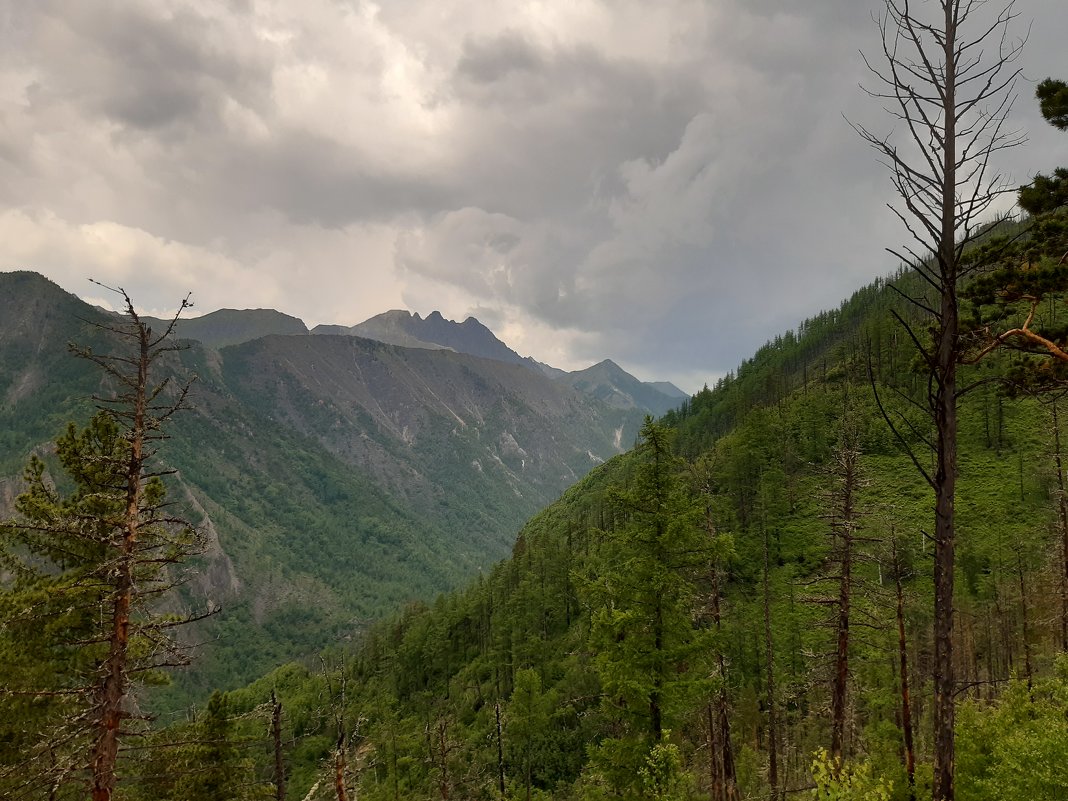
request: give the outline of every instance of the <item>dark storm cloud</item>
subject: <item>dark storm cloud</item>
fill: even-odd
[[[709,73],[709,64],[684,62],[659,69],[624,59],[611,60],[589,49],[536,51],[510,33],[466,48],[454,87],[473,102],[506,106],[517,129],[515,151],[525,158],[530,202],[545,217],[562,211],[558,232],[579,220],[571,238],[540,258],[528,251],[546,249],[543,232],[529,232],[529,249],[502,269],[501,258],[480,259],[459,248],[455,263],[442,243],[432,267],[409,261],[408,267],[528,309],[549,324],[597,333],[581,351],[589,359],[611,347],[639,363],[681,367],[699,360],[727,369],[743,350],[769,336],[768,322],[796,324],[798,311],[777,315],[774,292],[788,292],[793,302],[835,303],[843,282],[826,294],[812,291],[813,273],[798,262],[826,254],[827,230],[811,235],[820,225],[839,227],[857,198],[844,202],[858,155],[871,167],[859,144],[851,141],[835,93],[812,91],[834,71],[841,44],[812,53],[812,27],[799,16],[766,20],[752,16],[730,31],[711,31],[708,45],[722,49],[732,65],[729,74]],[[541,98],[550,98],[554,126],[547,137],[534,127]],[[571,92],[585,97],[565,127],[558,124]],[[482,66],[477,84],[468,79],[472,61]],[[743,313],[737,299],[745,293],[755,299]],[[798,197],[806,185],[814,196],[799,206]],[[797,73],[802,53],[809,59],[808,73]],[[555,193],[546,184],[564,177],[565,185]],[[521,167],[498,172],[511,177],[525,170]],[[842,240],[860,246],[847,230]],[[456,237],[465,242],[481,234],[470,233]],[[508,208],[515,196],[491,208]],[[834,266],[849,271],[849,258]],[[834,278],[823,268],[815,276]],[[574,146],[558,137],[573,135]]]
[[[49,49],[49,60],[43,64],[46,71],[35,95],[43,101],[67,100],[80,106],[90,114],[102,114],[120,127],[150,132],[172,127],[193,129],[218,126],[221,112],[227,100],[262,108],[269,102],[270,80],[269,66],[242,50],[234,51],[212,20],[188,8],[179,7],[168,14],[156,6],[143,7],[133,3],[115,2],[107,3],[44,3],[37,23],[38,45]]]
[[[634,60],[609,58],[590,47],[537,47],[509,30],[496,37],[465,42],[450,85],[451,97],[473,117],[456,178],[488,210],[534,218],[572,215],[577,209],[607,200],[619,189],[618,166],[635,156],[657,160],[667,156],[704,98],[699,75],[680,66],[657,72]]]
[[[610,356],[650,377],[717,375],[732,368],[762,342],[896,266],[882,250],[903,238],[884,204],[893,197],[888,180],[842,116],[889,130],[893,123],[856,87],[864,71],[857,51],[877,46],[870,5],[849,0],[694,0],[473,4],[452,0],[262,2],[59,0],[0,6],[0,266],[39,266],[59,276],[90,268],[116,277],[154,275],[166,289],[211,275],[201,306],[269,304],[316,321],[355,322],[405,301],[424,314],[436,307],[459,319],[471,312],[514,337],[517,350],[576,365]],[[1067,13],[1061,0],[1020,0],[1019,12],[1038,21],[1022,63],[1028,80],[1064,71],[1060,36]],[[1015,113],[1033,141],[1003,161],[1015,181],[1054,165],[1065,144],[1038,119],[1025,84]]]
[[[244,151],[226,150],[218,153],[216,167],[227,179],[214,187],[226,204],[250,209],[265,208],[280,212],[289,222],[330,227],[341,227],[354,221],[388,221],[403,213],[426,214],[458,201],[458,194],[452,184],[436,181],[433,176],[391,171],[389,165],[362,158],[338,142],[304,132],[290,132],[263,143],[252,144]]]
[[[530,73],[540,71],[543,61],[539,50],[518,31],[506,31],[490,40],[480,41],[465,40],[461,57],[456,68],[457,75],[476,84],[492,84],[513,73]]]

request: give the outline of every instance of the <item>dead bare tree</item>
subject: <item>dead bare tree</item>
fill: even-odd
[[[900,205],[889,204],[912,238],[913,244],[889,251],[916,272],[929,289],[922,297],[906,296],[932,320],[929,336],[898,317],[921,356],[928,378],[923,408],[935,435],[930,438],[915,430],[907,437],[899,420],[883,414],[934,494],[934,596],[934,800],[943,801],[954,798],[954,729],[953,604],[955,536],[954,512],[957,466],[957,411],[959,398],[968,388],[958,386],[957,368],[962,358],[958,289],[969,268],[963,257],[999,196],[1011,190],[991,162],[998,152],[1022,143],[1024,137],[1006,127],[1023,42],[1010,39],[1010,28],[1017,15],[1012,2],[992,10],[987,0],[942,0],[926,3],[886,0],[876,20],[882,39],[881,63],[864,58],[875,82],[868,94],[884,102],[887,112],[904,128],[901,146],[893,135],[881,136],[856,123],[853,128],[875,149],[890,172]],[[934,453],[933,470],[913,450],[916,438],[926,443]]]
[[[828,608],[830,617],[824,624],[834,631],[834,646],[830,655],[833,666],[831,673],[831,755],[836,765],[840,766],[845,748],[848,685],[850,672],[851,633],[854,587],[854,567],[858,558],[857,547],[861,540],[858,536],[860,521],[857,499],[861,487],[859,434],[853,417],[847,410],[838,444],[833,451],[828,471],[832,485],[825,498],[829,511],[827,515],[831,545],[824,573],[811,582],[818,586],[832,584],[834,595],[816,595],[805,600]]]
[[[324,657],[320,656],[322,671],[326,694],[326,704],[333,718],[335,737],[335,744],[332,754],[332,776],[335,798],[339,801],[349,801],[349,767],[348,760],[351,737],[348,709],[347,684],[348,676],[344,652],[340,656],[336,689],[331,674]],[[359,720],[355,724],[358,729]]]
[[[766,700],[768,715],[768,779],[770,786],[770,798],[774,801],[779,801],[783,796],[779,773],[779,723],[776,704],[774,658],[774,641],[771,624],[769,532],[764,524],[762,541],[763,553],[762,592],[765,654],[766,688]]]
[[[273,778],[276,801],[284,801],[286,793],[286,779],[282,741],[282,702],[278,699],[276,691],[272,689],[271,698],[271,737],[274,762]]]

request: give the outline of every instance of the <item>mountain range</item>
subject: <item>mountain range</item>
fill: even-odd
[[[615,408],[640,410],[658,416],[678,406],[689,395],[668,381],[642,382],[608,359],[583,370],[568,372],[520,355],[499,339],[493,332],[473,316],[460,323],[445,319],[440,312],[434,311],[425,317],[403,310],[386,311],[354,326],[320,324],[309,330],[301,319],[270,309],[221,309],[199,317],[179,320],[175,330],[178,336],[198,341],[213,348],[239,344],[269,335],[299,335],[354,336],[407,348],[452,351],[525,367],[562,382]],[[147,318],[158,326],[169,322],[157,318]]]
[[[235,688],[271,665],[276,669],[208,705],[231,710],[231,739],[251,746],[227,767],[251,786],[271,773],[264,716],[276,697],[283,710],[278,741],[291,799],[308,798],[337,774],[339,752],[362,798],[500,797],[597,798],[610,780],[623,799],[655,762],[604,748],[645,729],[652,702],[663,698],[667,767],[702,792],[730,774],[741,798],[770,797],[772,761],[781,757],[778,784],[794,793],[812,789],[812,758],[832,736],[833,661],[846,665],[848,703],[839,709],[859,776],[878,776],[884,799],[928,793],[930,741],[905,734],[929,730],[932,663],[930,493],[922,472],[886,426],[886,417],[913,425],[913,446],[926,444],[913,399],[926,385],[897,320],[923,320],[902,298],[921,291],[920,278],[902,275],[864,288],[843,304],[775,338],[733,372],[670,411],[627,453],[641,391],[610,361],[555,380],[529,365],[475,356],[444,347],[404,347],[345,333],[272,333],[216,347],[193,341],[168,368],[176,376],[199,375],[194,410],[177,419],[161,457],[180,472],[170,490],[213,540],[185,600],[220,602],[224,612],[196,635],[210,643],[169,691],[150,690],[155,710],[202,702],[213,688]],[[1053,777],[1064,753],[1066,587],[1061,439],[1055,399],[1011,398],[998,387],[1014,362],[996,354],[990,362],[961,369],[970,391],[961,401],[957,499],[960,716],[961,798],[1008,797],[975,792],[996,768],[1005,787],[1023,786],[1036,760]],[[64,352],[64,341],[112,347],[96,324],[114,322],[37,275],[0,275],[0,471],[0,498],[10,503],[26,453],[90,411],[89,395],[108,390],[99,373]],[[226,311],[211,322],[227,335],[277,317]],[[160,733],[181,748],[201,713]],[[851,610],[850,641],[841,649],[842,611]],[[346,720],[354,735],[346,750],[336,734]],[[905,773],[916,742],[915,793]],[[1033,798],[1047,798],[1051,779],[1041,778]],[[610,383],[633,401],[594,389]],[[440,589],[464,584],[468,586],[422,603]],[[328,643],[321,660],[299,659]]]
[[[506,554],[523,522],[594,467],[630,446],[646,413],[658,414],[680,400],[615,368],[552,376],[533,361],[518,356],[473,317],[462,323],[392,311],[342,332],[319,326],[312,336],[301,320],[273,310],[222,310],[179,322],[177,334],[189,344],[168,367],[179,379],[195,374],[191,412],[179,415],[159,456],[179,473],[171,492],[210,535],[212,546],[201,562],[186,603],[209,601],[225,610],[210,625],[215,641],[198,660],[198,673],[182,677],[187,686],[232,686],[339,636],[348,636],[385,609],[445,590]],[[101,327],[114,319],[109,313],[86,304],[35,273],[0,273],[0,477],[0,500],[9,512],[21,469],[31,452],[48,454],[48,444],[71,419],[83,423],[91,413],[91,396],[105,388],[95,367],[68,354],[69,341],[103,349],[115,347]]]

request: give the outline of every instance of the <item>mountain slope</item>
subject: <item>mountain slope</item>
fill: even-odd
[[[680,400],[687,399],[690,395],[676,386],[672,383],[667,381],[655,381],[653,382],[645,382],[646,385],[656,390],[669,397]]]
[[[67,352],[67,342],[94,340],[97,332],[85,321],[106,319],[103,314],[64,292],[38,274],[30,272],[0,273],[0,475],[11,476],[20,472],[31,449],[54,438],[71,419],[86,412],[90,405],[88,399],[101,385],[100,377]]]
[[[282,661],[314,650],[401,602],[439,593],[505,554],[522,521],[634,436],[641,415],[608,408],[523,367],[453,352],[404,349],[354,337],[266,336],[217,350],[195,341],[167,366],[178,379],[196,373],[189,411],[177,416],[159,456],[178,472],[170,493],[212,534],[213,546],[199,566],[189,600],[210,598],[225,610],[208,625],[205,640],[217,637],[179,687],[233,686]],[[69,340],[111,351],[116,345],[95,323],[114,323],[114,316],[87,305],[32,272],[0,274],[0,492],[9,504],[30,451],[44,451],[69,420],[85,421],[91,413],[91,396],[112,391],[93,366],[66,353]],[[197,335],[219,338],[255,333],[273,325],[297,326],[279,314],[227,312],[215,315]]]
[[[559,379],[576,389],[614,408],[648,411],[658,417],[677,407],[686,395],[669,383],[663,382],[664,388],[671,388],[667,392],[650,383],[641,382],[610,360],[606,359],[586,369],[569,373]]]
[[[376,480],[386,490],[429,517],[443,519],[456,532],[480,532],[482,546],[501,554],[522,522],[594,466],[615,454],[635,434],[640,415],[614,412],[523,367],[453,352],[403,348],[357,337],[269,337],[221,351],[226,385],[249,407],[317,441],[328,452]]]
[[[811,755],[829,742],[830,668],[838,630],[829,614],[836,596],[844,485],[840,456],[854,427],[861,475],[853,486],[855,549],[847,754],[895,787],[893,798],[905,798],[899,660],[905,658],[916,710],[929,710],[931,634],[930,491],[886,427],[868,382],[873,373],[888,413],[899,420],[912,406],[898,395],[926,387],[888,311],[913,315],[881,280],[835,309],[768,343],[738,371],[668,414],[695,508],[673,524],[697,527],[709,537],[708,550],[664,566],[666,575],[697,585],[693,625],[709,636],[703,653],[665,654],[670,679],[691,676],[701,692],[657,686],[675,766],[700,797],[712,793],[725,730],[731,738],[739,797],[768,797],[769,743],[779,737],[779,779],[789,792],[809,791]],[[620,537],[643,538],[632,504],[642,458],[630,452],[593,471],[524,527],[509,557],[478,581],[428,607],[408,608],[369,633],[350,658],[351,713],[361,715],[362,750],[380,756],[381,772],[365,774],[358,789],[368,799],[429,796],[445,782],[458,797],[493,796],[503,773],[509,794],[568,799],[615,789],[626,798],[654,753],[639,747],[648,723],[643,686],[611,658],[627,649],[633,627],[649,617],[628,607],[627,564],[618,564]],[[997,360],[962,372],[962,381],[982,380],[962,403],[958,506],[958,614],[960,702],[969,723],[960,731],[962,785],[982,785],[993,738],[1009,746],[1016,742],[1047,771],[1036,797],[1054,797],[1064,731],[1033,728],[1025,721],[1063,719],[1067,685],[1054,660],[1060,646],[1058,577],[1064,569],[1051,495],[1050,412],[1032,399],[1008,401],[987,380],[1008,366]],[[233,696],[238,709],[252,709],[277,688],[293,714],[302,715],[301,698],[317,698],[324,679],[291,665]],[[316,779],[332,744],[325,729],[308,733],[321,744],[294,767],[302,778],[295,797]],[[917,739],[919,794],[930,744],[922,734]],[[428,731],[448,746],[444,758],[426,757]],[[729,729],[714,722],[721,684]],[[996,712],[1010,727],[977,724]],[[917,732],[928,730],[929,720],[916,718]]]

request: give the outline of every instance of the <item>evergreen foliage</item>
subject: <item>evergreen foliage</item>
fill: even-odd
[[[832,741],[832,665],[823,658],[836,642],[823,605],[827,578],[835,574],[836,538],[827,536],[842,474],[831,467],[842,448],[842,419],[854,420],[860,475],[856,488],[858,558],[855,564],[842,772],[826,774],[832,792],[851,792],[869,780],[898,801],[911,797],[904,762],[896,584],[901,586],[904,653],[914,718],[917,797],[930,787],[930,551],[927,502],[921,478],[912,471],[881,420],[869,387],[869,361],[890,413],[908,414],[909,402],[895,394],[920,380],[889,311],[907,314],[899,295],[881,280],[793,333],[771,342],[733,376],[703,391],[659,423],[648,422],[634,452],[609,462],[534,517],[517,538],[511,558],[488,571],[468,589],[411,605],[326,658],[330,671],[293,663],[171,725],[145,744],[188,742],[188,746],[151,748],[120,790],[134,800],[232,793],[234,798],[270,796],[275,757],[268,733],[268,701],[276,692],[286,713],[280,718],[287,798],[335,798],[340,719],[345,733],[340,771],[349,797],[395,801],[412,798],[767,797],[772,704],[778,741],[778,786],[786,791],[812,787],[812,754]],[[1005,739],[1005,758],[994,765],[963,727],[990,733],[1028,674],[1035,689],[1036,720],[1054,720],[1053,657],[1059,646],[1055,516],[1057,486],[1047,406],[1029,397],[1010,399],[985,382],[965,398],[961,416],[960,579],[957,592],[961,636],[965,644],[957,667],[970,702],[962,716],[959,774],[962,799],[977,782],[1012,782],[1013,747]],[[768,546],[772,694],[769,693],[763,610],[764,543]],[[978,381],[1011,368],[1003,356],[964,369],[964,381]],[[719,692],[725,690],[729,741],[717,722]],[[723,781],[723,760],[711,760],[729,742],[732,783]],[[660,693],[660,735],[654,737],[650,699]],[[655,623],[659,603],[665,622],[658,656]],[[1035,754],[1055,754],[1058,728],[1044,726],[1053,743]],[[902,275],[891,280],[908,293],[915,279]],[[61,665],[61,653],[44,654],[40,664]]]
[[[375,626],[349,651],[347,718],[364,721],[348,745],[350,786],[362,799],[499,798],[502,772],[506,798],[707,797],[717,785],[722,798],[767,797],[770,728],[762,608],[762,544],[768,539],[770,621],[779,747],[779,785],[788,791],[812,787],[812,755],[832,742],[832,664],[823,658],[836,642],[821,600],[836,560],[835,538],[826,536],[842,480],[835,465],[846,411],[855,423],[859,468],[853,597],[843,761],[867,777],[830,776],[836,787],[872,785],[896,801],[930,792],[931,553],[926,489],[884,427],[868,383],[868,356],[892,414],[908,414],[910,404],[893,392],[919,380],[888,310],[908,313],[897,293],[880,280],[841,306],[762,348],[736,375],[700,393],[659,423],[650,423],[634,452],[601,466],[527,524],[507,559],[466,589],[407,609]],[[962,404],[958,610],[963,643],[958,670],[977,715],[994,714],[1001,689],[1029,670],[1037,688],[1050,676],[1059,641],[1057,582],[1059,560],[1053,537],[1055,473],[1047,408],[1032,398],[1010,398],[983,383]],[[289,799],[301,799],[317,781],[323,798],[332,782],[335,723],[322,701],[328,694],[321,672],[291,665],[230,696],[237,715],[256,709],[276,690],[285,705]],[[904,762],[896,584],[901,586],[905,661],[911,696],[917,766],[911,791]],[[726,689],[735,781],[730,795],[709,753],[724,746],[719,727],[708,723],[721,686]],[[669,650],[655,657],[654,594],[640,591],[659,582],[672,623]],[[649,698],[660,667],[665,697],[659,742],[652,736]],[[1008,359],[996,356],[964,370],[962,380],[973,382],[1009,370]],[[714,564],[721,569],[718,628],[713,622]],[[978,764],[960,762],[962,794]],[[912,277],[898,276],[898,288],[910,292]],[[261,751],[260,775],[268,775],[267,751]],[[658,525],[670,533],[656,550]]]
[[[697,592],[694,579],[698,568],[707,564],[710,552],[698,524],[699,506],[681,479],[681,466],[671,450],[669,430],[647,418],[631,462],[625,486],[611,490],[606,499],[616,525],[596,534],[596,551],[582,577],[582,599],[592,615],[589,643],[603,694],[602,714],[614,735],[604,739],[591,751],[592,762],[615,796],[643,798],[660,779],[660,768],[639,776],[649,760],[667,760],[665,731],[676,726],[700,689],[699,670],[709,644],[693,624]],[[654,795],[668,791],[657,784]]]

